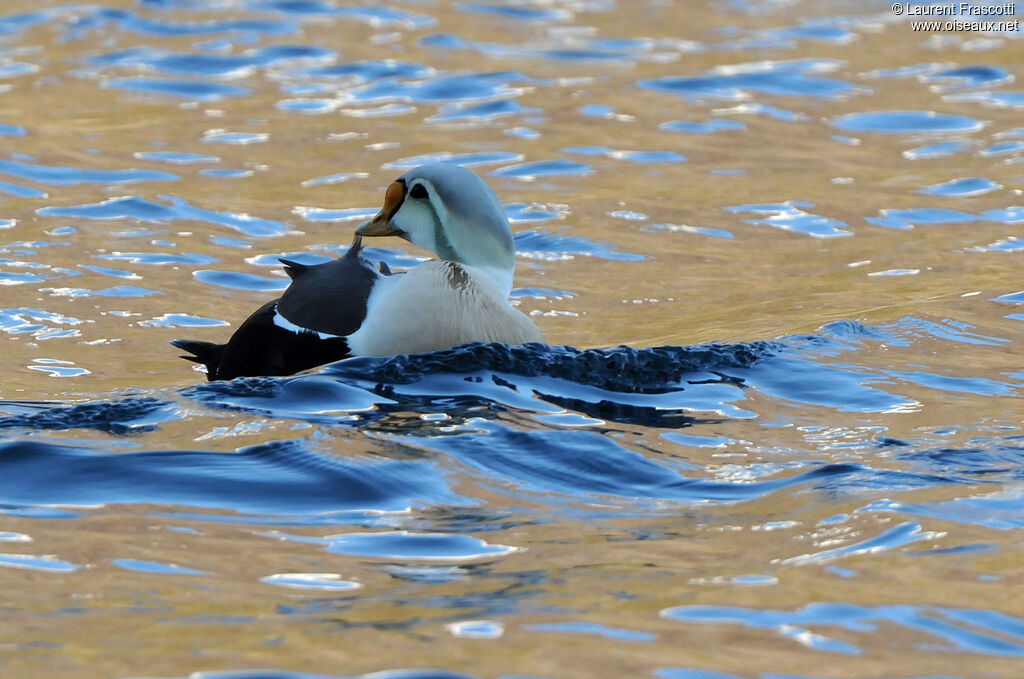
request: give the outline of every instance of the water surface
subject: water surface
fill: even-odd
[[[676,679],[1019,677],[1024,671],[1024,605],[1019,568],[1023,515],[1024,146],[1019,32],[916,31],[886,3],[519,1],[374,4],[333,0],[100,0],[89,3],[7,1],[0,10],[0,536],[2,675],[16,677],[296,678],[649,677]],[[313,264],[346,251],[355,227],[378,208],[386,185],[408,168],[440,159],[472,167],[498,191],[515,231],[518,269],[512,300],[544,330],[548,345],[462,347],[429,355],[354,359],[302,375],[209,384],[166,343],[177,336],[221,341],[252,310],[287,286],[278,256]],[[398,270],[428,256],[402,241],[381,239],[368,253]]]

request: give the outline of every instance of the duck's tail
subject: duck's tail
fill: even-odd
[[[217,379],[217,369],[221,362],[225,345],[205,341],[182,339],[174,339],[169,343],[177,348],[190,353],[192,355],[181,355],[181,358],[205,365],[207,369],[208,380],[212,381]]]

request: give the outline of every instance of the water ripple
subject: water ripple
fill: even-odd
[[[570,259],[577,255],[624,261],[641,261],[646,258],[642,255],[618,251],[615,247],[609,244],[594,242],[582,237],[558,235],[537,229],[531,229],[514,234],[515,249],[518,255],[525,258],[546,261]]]
[[[926,195],[965,197],[981,195],[1001,189],[1003,186],[983,177],[970,177],[957,179],[921,188],[916,192]]]
[[[137,169],[115,170],[96,170],[84,168],[47,166],[9,160],[0,160],[0,172],[41,183],[57,185],[72,185],[86,183],[113,184],[126,184],[150,181],[175,181],[179,179],[178,175],[160,171]]]
[[[1004,91],[990,92],[984,91],[982,92],[976,92],[946,95],[945,100],[953,102],[973,102],[995,108],[1024,108],[1024,91]]]
[[[66,658],[87,657],[104,620],[138,622],[118,644],[137,651],[123,672],[175,674],[219,662],[203,679],[328,679],[311,673],[382,670],[356,679],[473,679],[454,670],[400,669],[363,652],[352,669],[330,664],[346,641],[362,639],[485,677],[544,673],[562,650],[586,650],[578,675],[629,665],[625,674],[677,679],[773,672],[793,677],[838,656],[849,675],[867,675],[894,657],[893,673],[999,674],[1024,654],[1024,624],[1012,605],[1015,541],[1024,524],[1020,349],[1024,287],[1014,276],[1022,251],[1023,95],[1013,33],[918,34],[881,5],[752,0],[687,3],[598,0],[362,0],[16,0],[0,11],[0,141],[0,207],[3,364],[7,400],[0,401],[0,540],[12,635],[2,643],[24,675],[51,675]],[[182,335],[222,342],[243,315],[287,285],[278,256],[313,264],[347,251],[337,235],[380,209],[367,195],[410,167],[440,160],[478,168],[503,189],[521,276],[510,298],[552,337],[600,345],[602,331],[635,343],[632,347],[468,345],[426,355],[356,358],[290,377],[209,382],[165,340]],[[385,240],[366,254],[397,268],[418,264],[426,255]],[[235,663],[223,661],[227,631],[243,641]],[[172,659],[165,637],[207,656]],[[851,602],[810,602],[831,586]],[[747,335],[774,340],[687,345]],[[745,670],[724,656],[738,648],[751,660]],[[914,583],[913,590],[875,588],[883,580]],[[540,650],[524,660],[512,652],[524,641]],[[845,312],[874,321],[827,323]],[[764,302],[757,280],[780,287]]]
[[[258,514],[292,514],[355,511],[404,511],[415,501],[459,504],[459,497],[448,490],[433,463],[423,461],[341,460],[309,451],[300,443],[287,441],[245,448],[231,454],[196,451],[93,452],[72,446],[17,441],[0,443],[0,505],[35,505],[92,506],[110,503],[149,503],[221,509]],[[51,471],[41,478],[36,472],[42,464]],[[92,479],[88,485],[78,482],[84,478]],[[121,482],[130,477],[131,484]]]
[[[831,238],[851,236],[852,232],[844,228],[848,226],[845,222],[806,212],[800,208],[813,207],[813,204],[801,201],[788,201],[780,204],[750,205],[733,206],[726,209],[730,212],[735,213],[749,212],[768,216],[758,219],[744,219],[745,223],[762,225],[812,236],[818,238]]]
[[[791,557],[781,560],[780,563],[790,565],[802,565],[827,563],[847,557],[879,553],[885,551],[895,549],[924,540],[933,540],[938,537],[938,533],[922,531],[920,524],[913,522],[905,522],[884,531],[879,535],[857,542],[840,547]]]
[[[532,181],[538,178],[569,175],[587,175],[593,171],[591,166],[573,161],[567,160],[546,160],[516,164],[502,167],[491,172],[492,175],[502,177],[510,177],[527,181]]]
[[[306,70],[305,75],[318,80],[325,79],[344,79],[355,83],[359,83],[383,79],[407,79],[426,78],[436,75],[435,70],[431,67],[420,64],[389,59],[384,60],[349,62],[329,65]]]
[[[557,34],[552,31],[545,39],[517,44],[509,44],[469,40],[454,34],[446,33],[429,35],[420,40],[421,45],[437,49],[474,51],[487,57],[518,60],[531,59],[577,64],[636,61],[657,62],[675,60],[674,52],[682,46],[685,51],[694,51],[698,49],[693,42],[683,45],[684,41],[659,41],[644,38],[626,39],[603,39],[570,32]],[[655,51],[660,46],[665,46],[665,51]]]
[[[325,544],[327,552],[388,560],[413,561],[448,561],[455,562],[495,558],[518,551],[515,547],[488,543],[483,540],[466,535],[433,533],[414,533],[406,531],[392,531],[388,532],[348,533],[312,540]],[[309,538],[283,535],[275,532],[267,535],[278,539],[291,537],[303,542],[310,542]]]
[[[0,418],[0,429],[51,430],[94,429],[113,434],[127,434],[153,430],[158,422],[179,417],[164,401],[150,397],[128,398],[116,401],[98,401],[69,406],[54,406],[43,403],[19,403],[14,406],[21,414]]]
[[[177,220],[199,221],[230,228],[249,236],[262,237],[281,235],[289,230],[289,226],[280,222],[259,218],[243,213],[217,212],[195,207],[183,199],[172,196],[160,196],[165,200],[169,201],[171,205],[165,205],[134,196],[123,196],[108,199],[99,203],[62,207],[46,207],[38,209],[36,213],[42,216],[72,217],[98,220],[129,219],[152,223],[159,223]]]
[[[710,134],[721,131],[742,130],[747,127],[741,122],[727,119],[715,119],[704,123],[678,120],[662,123],[658,128],[662,130],[676,132],[698,134]]]
[[[102,66],[119,66],[144,67],[148,70],[162,71],[173,74],[215,78],[232,78],[250,74],[255,67],[271,67],[290,62],[304,63],[330,61],[337,55],[334,51],[324,48],[302,45],[276,45],[268,47],[246,51],[235,55],[191,53],[174,53],[152,48],[134,48],[106,54],[92,59],[92,63]]]
[[[265,34],[276,35],[294,33],[298,29],[292,24],[285,21],[267,21],[251,19],[236,19],[176,22],[167,18],[153,19],[141,16],[131,11],[106,7],[70,5],[54,9],[54,14],[67,12],[72,18],[79,11],[84,11],[86,16],[93,20],[84,20],[74,32],[79,38],[81,33],[89,28],[102,28],[105,22],[113,22],[124,30],[142,35],[157,36],[192,36],[215,35],[236,32],[244,34]]]
[[[457,8],[463,12],[495,15],[499,17],[521,21],[540,22],[544,23],[569,20],[573,15],[566,9],[521,5],[512,5],[473,3],[457,3]]]
[[[363,586],[356,582],[342,579],[337,573],[277,573],[262,578],[261,582],[287,588],[310,590],[321,590],[334,592],[354,590]]]
[[[999,67],[984,65],[971,66],[940,70],[918,76],[922,81],[928,83],[937,83],[933,86],[941,92],[959,89],[996,86],[1006,84],[1013,81],[1013,75],[1004,69]]]
[[[511,116],[533,114],[539,113],[541,109],[530,107],[525,107],[513,100],[507,99],[468,105],[457,104],[442,106],[438,113],[425,119],[426,122],[439,123],[445,123],[471,121],[479,122],[504,118]]]
[[[793,611],[720,606],[681,606],[663,610],[660,615],[669,619],[689,623],[739,625],[751,628],[772,630],[781,636],[792,639],[813,650],[847,654],[859,654],[863,652],[859,647],[810,631],[815,626],[837,626],[851,633],[865,635],[876,631],[879,624],[884,623],[929,636],[945,651],[990,654],[1012,657],[1024,656],[1024,634],[1013,632],[1024,628],[1024,620],[992,611],[947,608],[938,606],[894,605],[865,606],[843,603],[822,602],[809,604]]]
[[[864,92],[864,88],[842,80],[821,77],[816,74],[835,70],[838,65],[835,61],[816,59],[787,61],[767,61],[716,67],[699,76],[672,76],[639,80],[640,87],[674,94],[688,100],[698,100],[706,98],[738,101],[748,99],[750,92],[772,95],[810,97],[833,99]]]
[[[193,272],[193,276],[197,281],[233,290],[280,292],[285,290],[289,283],[288,279],[282,278],[270,278],[248,273],[233,271],[207,270],[197,270]]]
[[[562,152],[588,156],[602,156],[614,159],[625,160],[638,163],[679,163],[688,160],[685,156],[672,151],[636,151],[614,150],[604,146],[588,146],[584,147],[569,147],[561,149]]]
[[[380,103],[392,101],[426,103],[436,103],[460,101],[481,101],[512,96],[521,93],[512,83],[529,81],[523,74],[516,72],[495,72],[438,76],[420,81],[406,81],[390,78],[375,81],[350,93],[352,101],[362,103]]]
[[[933,111],[884,111],[878,112],[853,113],[839,116],[832,121],[833,126],[841,130],[863,132],[871,132],[891,134],[943,134],[976,132],[984,127],[984,122],[968,116],[938,113]]]
[[[74,328],[68,328],[62,326],[77,326],[84,322],[80,319],[71,317],[37,308],[21,308],[0,309],[0,330],[11,335],[29,334],[37,340],[45,340],[57,337],[75,337],[80,335],[80,331]]]
[[[118,558],[111,561],[112,565],[130,571],[163,575],[204,575],[203,571],[174,564],[163,563],[146,560]]]
[[[375,6],[339,6],[320,0],[267,0],[263,2],[251,2],[252,9],[271,10],[296,17],[315,16],[325,16],[356,21],[378,29],[385,28],[420,29],[434,25],[437,20],[430,16],[383,5]]]
[[[96,254],[92,257],[99,259],[117,261],[123,261],[135,264],[139,264],[159,266],[166,265],[203,265],[213,263],[219,260],[211,256],[194,253],[133,252],[115,252],[111,253]]]
[[[513,163],[522,159],[522,154],[508,151],[482,152],[455,154],[443,151],[400,158],[382,165],[382,169],[407,170],[428,163],[442,162],[470,167],[493,164]]]
[[[83,566],[63,560],[51,555],[9,554],[0,554],[0,567],[23,569],[54,573],[68,573],[76,571]]]
[[[926,503],[919,503],[890,500],[880,500],[871,503],[859,511],[870,512],[893,512],[920,517],[930,517],[947,521],[978,525],[997,530],[1018,530],[1024,527],[1024,512],[1021,508],[1024,492],[1017,488],[1009,488],[1003,491],[960,498],[942,502]],[[991,458],[983,455],[978,461],[980,470],[984,471],[991,463]],[[1019,447],[1013,457],[1007,461],[1011,464],[1020,464],[1023,452]],[[949,451],[943,451],[946,457],[950,457]]]
[[[136,158],[143,160],[149,160],[171,164],[181,165],[207,163],[216,163],[221,161],[217,156],[193,153],[162,151],[164,152],[139,152],[134,154]]]
[[[931,144],[904,151],[902,155],[907,158],[913,160],[925,158],[935,158],[948,156],[967,151],[971,148],[970,142],[962,140],[957,141],[948,141]]]
[[[133,77],[112,78],[101,81],[101,86],[108,88],[117,89],[146,94],[153,94],[173,96],[191,100],[210,102],[233,97],[237,98],[248,96],[253,91],[247,88],[228,84],[178,79],[137,76]]]

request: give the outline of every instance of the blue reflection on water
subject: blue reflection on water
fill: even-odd
[[[780,557],[777,564],[853,580],[863,571],[834,564],[874,556],[963,558],[999,548],[984,542],[940,543],[935,522],[1003,532],[1024,528],[1020,492],[1024,452],[1015,421],[953,423],[935,431],[919,426],[898,439],[886,429],[892,420],[941,402],[972,398],[1004,414],[1024,391],[1024,374],[1010,364],[974,374],[957,361],[929,362],[935,345],[958,357],[1016,342],[954,322],[906,318],[886,327],[833,323],[816,333],[746,344],[579,351],[568,347],[469,347],[427,356],[353,360],[307,375],[133,393],[74,394],[68,402],[0,401],[0,513],[65,522],[118,503],[163,505],[182,520],[345,527],[348,532],[322,537],[275,536],[318,544],[334,558],[394,560],[379,571],[406,587],[495,577],[477,566],[511,553],[515,539],[487,542],[468,533],[504,529],[542,514],[587,517],[679,515],[682,508],[731,506],[799,492],[855,501],[814,528],[840,529],[853,520],[882,516],[886,525]],[[36,40],[44,24],[62,43],[104,36],[74,63],[81,84],[96,82],[111,99],[192,111],[191,103],[223,101],[226,110],[270,84],[281,117],[335,113],[382,119],[419,113],[431,132],[465,127],[498,128],[493,141],[443,150],[427,145],[380,157],[380,169],[400,170],[437,159],[483,168],[494,177],[572,188],[621,170],[658,174],[703,152],[701,134],[731,141],[764,127],[797,136],[822,115],[816,108],[850,96],[859,110],[830,120],[839,131],[898,135],[916,169],[920,208],[895,200],[867,207],[867,223],[893,229],[961,224],[994,229],[963,246],[964,258],[999,259],[1024,247],[1009,231],[1024,222],[1022,207],[970,207],[975,195],[998,201],[1017,187],[996,174],[996,164],[1020,162],[1021,128],[969,139],[991,123],[969,106],[1003,109],[1024,107],[1024,92],[996,89],[1017,77],[1003,66],[919,63],[866,73],[863,78],[912,78],[961,113],[887,109],[897,102],[868,100],[855,66],[834,59],[763,60],[692,71],[685,53],[789,50],[808,43],[836,54],[877,16],[821,18],[759,30],[732,25],[702,41],[647,37],[561,24],[622,8],[611,2],[459,2],[454,11],[495,29],[493,42],[441,31],[427,4],[376,5],[314,0],[140,0],[130,9],[76,3],[0,17],[0,36]],[[86,309],[105,298],[120,304],[164,290],[106,283],[181,267],[218,295],[283,289],[287,279],[244,272],[166,240],[173,229],[210,225],[204,238],[263,269],[280,265],[256,240],[288,232],[289,224],[220,208],[215,197],[152,195],[180,177],[166,169],[191,170],[221,192],[253,170],[183,166],[220,163],[218,155],[172,150],[156,141],[134,158],[151,166],[74,167],[32,144],[48,130],[8,116],[0,125],[0,137],[23,150],[0,159],[5,204],[56,222],[43,240],[4,244],[0,282],[43,294],[0,310],[0,329],[11,342],[37,343],[46,353],[24,368],[60,378],[90,374],[58,353],[94,322]],[[873,607],[824,604],[791,610],[685,606],[664,612],[672,621],[760,626],[816,652],[859,655],[858,637],[883,625],[933,636],[940,650],[1018,657],[1024,648],[1021,619],[994,611],[904,605]],[[512,203],[505,210],[515,222],[560,222],[518,232],[515,247],[532,268],[575,256],[610,260],[640,276],[647,251],[595,240],[570,223],[577,206]],[[756,197],[762,202],[723,207],[737,221],[817,238],[849,237],[855,229],[797,195]],[[521,589],[421,598],[423,608],[517,614],[548,574],[516,574]],[[645,203],[596,210],[650,236],[682,232],[742,245],[728,229],[673,224]],[[644,78],[627,81],[667,107],[652,120],[632,103],[588,101],[612,69],[642,63]],[[569,158],[530,155],[528,142],[553,133],[545,117],[564,104],[578,128],[620,125],[630,136],[582,134],[553,145]],[[269,149],[270,128],[255,120],[202,134],[205,147],[233,155]],[[655,641],[648,632],[583,621],[568,620],[524,627],[546,635],[587,635],[602,643]],[[111,247],[82,257],[128,269],[77,262],[71,270],[47,264],[47,247],[80,248],[102,219],[117,223]],[[349,23],[379,42],[379,59],[346,61],[351,46],[309,44],[329,22]],[[51,54],[28,44],[3,53],[0,78],[46,91],[47,79],[31,80]],[[33,569],[46,578],[86,566],[42,554],[3,554],[0,567]],[[226,326],[226,322],[173,307],[173,312],[140,316],[138,329]],[[205,449],[205,441],[248,431],[284,432],[285,440],[226,452]],[[973,149],[991,164],[991,179],[928,164]],[[377,208],[296,209],[307,222],[356,221]],[[200,428],[189,450],[150,450],[162,429]],[[168,563],[116,558],[111,565],[152,575],[200,574]],[[552,282],[514,290],[515,299],[562,300],[578,294]],[[445,670],[392,670],[372,679],[466,679]],[[311,188],[369,176],[370,167],[345,168],[304,182]],[[1014,282],[978,300],[1018,310],[1024,299]],[[314,679],[305,673],[228,671],[195,676]],[[682,679],[733,677],[703,669],[663,668],[655,676]],[[345,251],[344,246],[318,245],[288,257],[312,263]],[[831,432],[819,422],[844,413],[862,419],[863,429]],[[905,491],[942,487],[962,492],[945,500],[902,499]],[[322,599],[282,611],[345,618]],[[420,261],[402,250],[379,250],[371,256],[400,268]],[[927,346],[913,361],[877,363],[878,353]],[[528,94],[547,88],[573,88],[572,102]],[[773,586],[774,575],[733,576],[729,583]],[[765,3],[734,0],[728,12],[765,12]],[[83,158],[100,163],[102,143],[83,139]],[[506,517],[487,506],[496,495],[517,505]],[[837,134],[837,152],[854,152],[861,139]],[[423,523],[409,531],[395,530],[396,516]],[[55,280],[80,275],[89,283],[58,288]],[[4,217],[0,230],[17,233],[23,220]],[[764,437],[740,436],[739,427],[763,427]],[[481,63],[464,70],[451,64],[466,56]],[[398,615],[377,624],[412,627]],[[917,269],[891,269],[872,274],[904,275]],[[762,460],[744,457],[773,444]]]
[[[61,207],[44,207],[35,211],[40,215],[102,220],[129,219],[153,223],[169,222],[176,220],[200,221],[230,228],[250,236],[270,236],[279,235],[290,229],[286,224],[241,213],[218,212],[196,207],[181,198],[170,196],[163,196],[171,205],[165,205],[134,196],[125,196],[109,199],[98,203]]]
[[[702,134],[709,134],[721,131],[740,130],[745,129],[746,126],[741,122],[727,119],[717,119],[703,123],[687,121],[674,121],[663,123],[659,126],[659,129],[675,132]]]
[[[316,453],[297,441],[276,443],[244,449],[230,455],[199,450],[103,453],[67,445],[12,441],[0,444],[1,466],[10,473],[0,481],[0,496],[4,505],[52,505],[75,506],[114,503],[152,503],[238,511],[254,514],[315,514],[350,511],[404,511],[416,502],[462,504],[458,495],[449,490],[432,461],[342,460]],[[111,431],[125,431],[139,419],[112,421],[113,413],[64,415],[65,422],[56,422],[57,414],[47,420],[39,415],[27,415],[38,426],[93,426]],[[46,481],[26,483],[40,468],[49,468]],[[11,417],[0,419],[0,428],[8,428]],[[88,484],[79,483],[82,478],[91,479]]]
[[[837,626],[854,633],[874,632],[878,624],[886,623],[913,630],[936,638],[940,648],[950,651],[963,651],[1013,657],[1024,656],[1024,620],[996,612],[927,606],[899,605],[862,606],[844,603],[813,603],[794,611],[753,609],[721,606],[682,606],[661,611],[663,617],[684,622],[706,624],[732,624],[773,630],[781,636],[791,638],[814,650],[855,655],[863,652],[857,646],[809,631],[812,626]]]
[[[591,635],[619,641],[640,642],[646,642],[656,640],[655,635],[650,633],[626,629],[609,627],[594,623],[572,622],[563,622],[561,623],[540,623],[524,625],[523,629],[527,631],[546,633]]]
[[[579,351],[560,347],[479,345],[418,356],[352,359],[331,366],[320,373],[280,379],[246,379],[197,385],[181,395],[205,407],[370,434],[372,446],[403,451],[407,462],[347,462],[316,452],[314,439],[246,448],[233,455],[188,451],[103,454],[43,441],[6,443],[0,461],[0,503],[68,505],[131,501],[234,508],[259,513],[329,512],[341,510],[396,510],[417,502],[460,502],[447,487],[445,468],[454,464],[497,492],[525,494],[561,504],[556,498],[643,498],[677,502],[743,502],[801,485],[850,493],[860,489],[903,489],[976,482],[970,468],[992,468],[992,476],[1016,475],[1004,460],[1020,460],[1021,444],[993,437],[969,454],[935,456],[933,442],[898,442],[909,465],[897,470],[865,462],[835,464],[807,459],[736,481],[698,466],[680,466],[599,431],[608,422],[681,431],[682,437],[664,436],[665,443],[683,447],[730,444],[728,438],[691,437],[685,430],[698,425],[760,418],[755,404],[765,399],[861,413],[896,412],[917,407],[916,400],[900,395],[900,385],[1000,399],[1024,393],[1024,376],[1008,376],[1001,382],[917,370],[873,369],[856,365],[856,351],[879,342],[898,347],[919,336],[983,346],[993,341],[963,328],[908,319],[888,329],[834,323],[821,334],[788,338],[773,343]],[[73,406],[1,404],[0,429],[11,431],[96,429],[116,436],[145,433],[186,415],[177,400],[150,396],[84,403]],[[874,540],[893,548],[928,538],[916,523],[909,523],[862,543],[798,558],[811,562],[876,551]],[[504,413],[532,413],[536,428],[524,430],[505,421]],[[929,510],[892,507],[898,513],[958,512],[961,504]],[[1002,503],[1001,523],[1021,520],[1010,503]],[[895,444],[882,439],[859,442],[861,448],[882,450]],[[71,479],[90,470],[91,484],[75,484]],[[574,423],[556,417],[576,414]]]
[[[165,575],[202,575],[203,571],[174,564],[169,564],[137,559],[128,559],[120,558],[111,560],[112,564],[125,570],[154,574]]]
[[[838,117],[832,122],[836,128],[848,131],[872,132],[890,134],[957,133],[973,132],[981,129],[984,125],[982,121],[968,116],[938,113],[931,111],[884,111],[846,114]]]
[[[1013,81],[1013,76],[1003,68],[986,65],[975,65],[949,69],[945,69],[922,75],[921,80],[925,82],[934,82],[939,84],[940,92],[955,89],[1000,85]]]
[[[37,556],[28,554],[0,554],[0,567],[13,568],[46,572],[69,573],[77,570],[82,566],[59,559],[50,555]]]
[[[714,69],[701,76],[671,76],[641,80],[638,84],[642,87],[678,95],[687,99],[707,98],[733,100],[743,99],[746,92],[754,92],[773,95],[815,97],[831,99],[856,93],[861,90],[851,83],[837,79],[825,78],[815,74],[832,70],[834,63],[826,60],[808,59],[804,60],[765,62],[735,65],[720,69]]]
[[[176,679],[478,679],[473,676],[460,673],[434,669],[392,669],[355,676],[328,675],[278,670],[234,670],[205,672],[196,672]],[[545,678],[532,676],[531,679],[543,679]],[[510,675],[507,679],[516,679]]]
[[[215,101],[229,97],[244,97],[251,93],[250,89],[238,86],[226,84],[167,78],[140,77],[111,78],[103,81],[102,85],[109,88],[119,89],[141,93],[166,95],[179,97],[191,100],[208,101]]]
[[[467,535],[435,533],[414,533],[406,531],[364,532],[347,533],[320,538],[307,538],[274,532],[267,535],[279,539],[290,539],[301,542],[316,542],[324,544],[326,551],[333,553],[375,558],[392,561],[459,561],[491,559],[507,555],[516,551],[515,547],[489,543]]]
[[[758,224],[804,234],[819,238],[829,238],[851,236],[852,232],[845,228],[847,224],[841,221],[806,212],[800,208],[813,207],[812,204],[800,201],[791,201],[781,204],[751,205],[734,206],[727,208],[729,212],[738,213],[748,212],[767,216],[757,219],[746,219],[742,221],[751,224]]]
[[[491,172],[492,175],[500,177],[509,177],[527,180],[531,180],[541,177],[549,177],[565,175],[584,175],[592,173],[592,167],[588,165],[569,160],[548,160],[523,163],[503,167]]]
[[[917,192],[924,195],[933,195],[959,197],[977,196],[1001,189],[1001,185],[983,177],[969,177],[949,181],[921,188]]]
[[[21,178],[42,183],[58,185],[71,185],[83,183],[112,184],[126,184],[150,181],[175,181],[180,178],[176,175],[161,171],[136,169],[118,170],[95,170],[83,168],[47,166],[9,160],[0,160],[0,173],[5,173]]]

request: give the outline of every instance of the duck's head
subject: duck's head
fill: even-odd
[[[387,188],[382,209],[376,216],[358,228],[356,234],[366,236],[399,236],[424,249],[437,254],[440,259],[455,262],[484,270],[507,291],[511,289],[514,266],[514,247],[509,223],[498,197],[484,181],[470,170],[457,165],[437,163],[420,166],[405,173]]]

